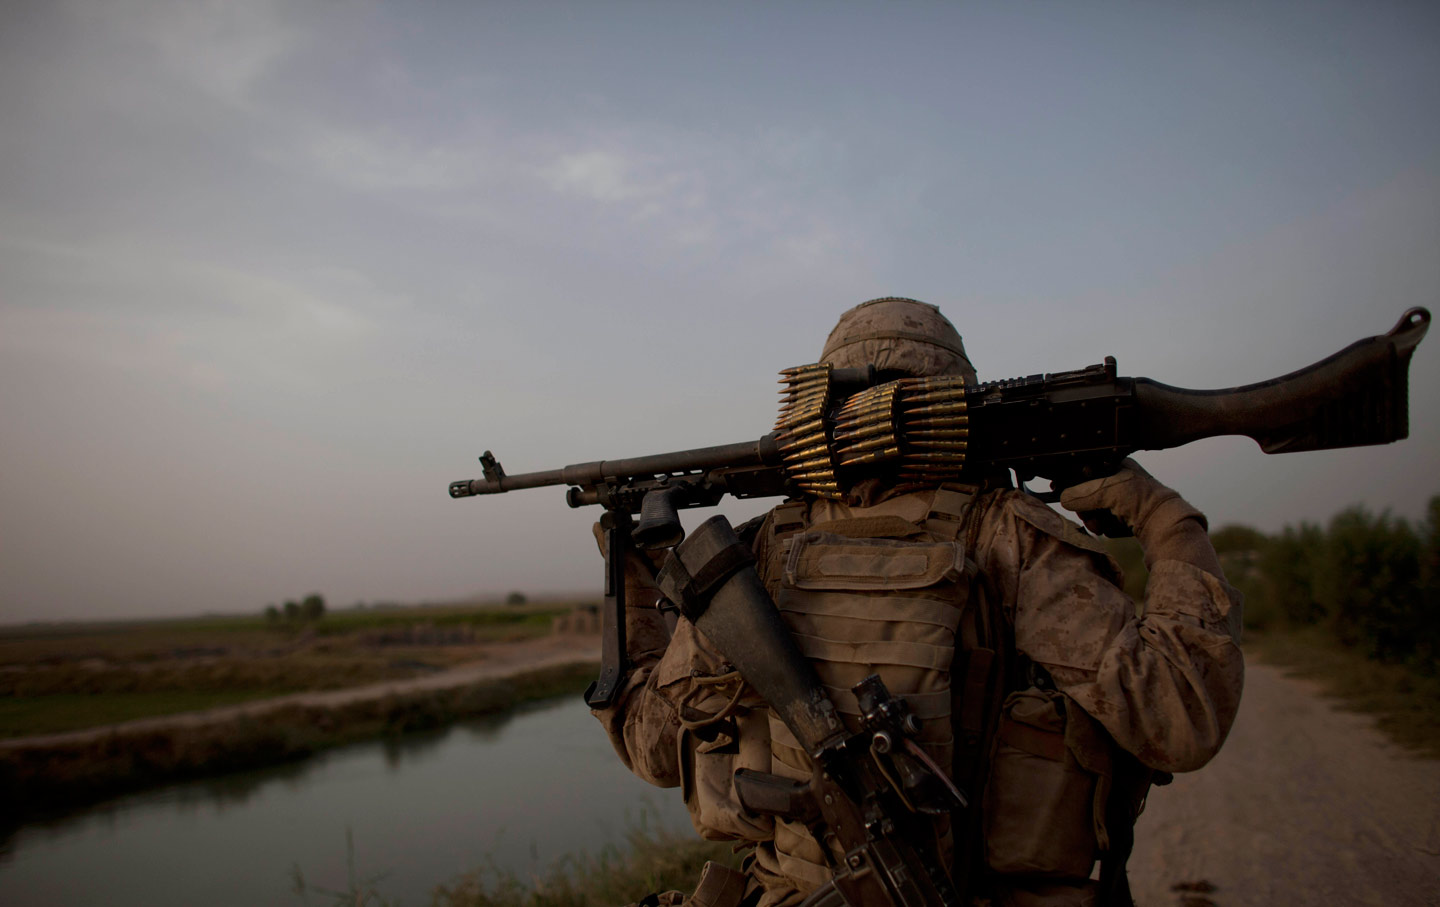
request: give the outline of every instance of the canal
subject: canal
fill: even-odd
[[[0,845],[0,905],[239,905],[331,903],[315,889],[346,889],[352,879],[370,883],[390,904],[428,905],[432,888],[488,864],[526,877],[564,856],[622,843],[627,828],[642,821],[684,831],[690,828],[678,791],[655,789],[629,774],[579,696],[523,707],[507,715],[458,725],[441,731],[337,749],[297,763],[127,796],[48,823],[23,826]],[[311,890],[308,899],[295,892],[297,872]]]

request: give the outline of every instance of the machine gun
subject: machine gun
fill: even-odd
[[[1040,475],[1059,488],[1114,472],[1126,456],[1138,450],[1168,449],[1211,436],[1242,435],[1254,439],[1267,454],[1386,444],[1408,436],[1408,367],[1412,353],[1429,328],[1430,312],[1420,307],[1409,309],[1390,332],[1361,340],[1305,368],[1271,380],[1229,389],[1197,390],[1174,387],[1145,378],[1118,377],[1115,358],[1079,370],[974,384],[955,378],[891,378],[871,367],[840,370],[821,363],[782,371],[783,401],[776,429],[758,440],[626,459],[582,463],[548,471],[508,475],[488,450],[480,457],[484,478],[450,483],[451,498],[503,493],[526,488],[566,485],[569,506],[602,505],[606,561],[601,674],[585,695],[592,709],[611,706],[627,673],[624,613],[624,565],[630,550],[673,547],[685,538],[676,510],[716,505],[726,494],[739,498],[810,495],[837,498],[843,488],[871,475],[918,487],[946,482],[979,482],[1008,469],[1022,482]]]

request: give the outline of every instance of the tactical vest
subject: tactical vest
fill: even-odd
[[[973,594],[979,571],[967,553],[966,532],[975,488],[947,485],[928,494],[905,495],[865,509],[816,499],[782,505],[773,512],[762,577],[800,649],[810,660],[841,716],[856,728],[860,711],[851,687],[869,675],[878,672],[893,695],[903,698],[922,721],[919,743],[939,765],[950,767],[956,763],[956,716],[966,685],[953,679],[958,654],[981,647],[973,632],[984,597]],[[782,873],[811,887],[822,884],[831,876],[821,846],[801,823],[776,820],[774,844]],[[810,777],[810,761],[783,723],[770,716],[771,772],[800,781]],[[936,825],[937,844],[948,853],[949,823],[943,820]],[[972,743],[979,743],[983,729],[975,726]]]
[[[810,659],[840,714],[856,730],[860,711],[851,687],[873,672],[923,720],[919,743],[939,765],[947,766],[972,803],[965,829],[952,829],[947,818],[935,822],[936,846],[972,894],[1007,877],[1056,880],[1057,886],[1038,885],[1035,903],[1063,903],[1094,896],[1096,887],[1111,893],[1111,903],[1129,903],[1128,889],[1118,895],[1114,861],[1102,868],[1102,883],[1085,883],[1099,855],[1121,842],[1128,857],[1128,837],[1150,779],[1137,786],[1133,772],[1117,771],[1117,758],[1124,758],[1097,723],[1053,688],[1043,670],[1015,652],[1010,628],[973,558],[983,507],[996,498],[969,486],[947,485],[926,493],[904,495],[864,508],[815,499],[785,504],[773,510],[761,575],[802,652]],[[823,884],[831,875],[822,847],[801,823],[776,819],[773,844],[781,873],[809,888]],[[797,780],[810,778],[810,760],[782,722],[769,716],[771,772]],[[1135,791],[1111,798],[1118,781]]]

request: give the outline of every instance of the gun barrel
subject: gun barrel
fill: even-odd
[[[559,469],[454,482],[448,487],[451,498],[502,493],[529,488],[563,485],[582,487],[595,485],[610,480],[667,475],[722,468],[750,468],[779,465],[782,461],[773,433],[757,440],[630,458],[574,464]]]

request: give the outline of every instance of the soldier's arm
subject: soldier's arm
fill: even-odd
[[[637,776],[660,787],[678,787],[682,780],[679,746],[682,704],[694,695],[694,676],[723,674],[727,669],[720,657],[688,621],[680,617],[672,635],[658,606],[664,599],[654,581],[654,564],[649,555],[636,551],[626,565],[626,638],[630,672],[612,706],[592,712],[604,728],[621,760]]]
[[[1184,772],[1202,766],[1219,750],[1233,722],[1243,684],[1243,659],[1238,645],[1241,613],[1240,596],[1225,580],[1198,511],[1137,468],[1110,480],[1078,486],[1065,502],[1079,510],[1109,508],[1136,530],[1151,571],[1142,609],[1120,589],[1118,572],[1098,542],[1044,506],[1016,494],[990,519],[992,537],[988,558],[1015,619],[1016,647],[1046,667],[1060,689],[1106,727],[1119,745],[1153,768]]]
[[[656,607],[660,594],[654,583],[654,565],[637,551],[625,565],[625,612],[626,648],[631,671],[610,708],[592,711],[604,728],[621,760],[633,772],[650,783],[665,787],[678,786],[679,776],[675,761],[675,743],[678,725],[673,708],[661,697],[657,696],[651,678],[670,645],[670,636],[661,613]],[[594,531],[603,553],[604,545],[602,531],[597,523]]]

